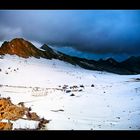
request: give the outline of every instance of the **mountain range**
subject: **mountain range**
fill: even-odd
[[[78,65],[83,68],[91,70],[105,71],[109,72],[123,75],[134,74],[140,74],[140,56],[136,57],[137,56],[132,56],[124,61],[120,62],[118,62],[112,58],[109,58],[105,60],[101,59],[96,61],[94,60],[90,60],[83,58],[76,57],[64,54],[64,53],[57,51],[51,48],[46,44],[45,44],[39,49],[30,42],[25,40],[21,38],[16,38],[10,41],[11,42],[6,41],[1,45],[0,50],[0,55],[10,54],[11,55],[16,55],[20,57],[27,58],[31,57],[40,58],[53,59],[58,59],[72,64],[73,65]]]

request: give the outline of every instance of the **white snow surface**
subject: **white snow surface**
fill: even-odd
[[[140,130],[140,83],[138,80],[137,82],[132,78],[140,78],[140,75],[119,75],[105,72],[86,70],[77,66],[72,65],[68,63],[54,59],[50,60],[42,58],[38,59],[31,57],[27,59],[22,58],[14,55],[5,55],[3,59],[0,58],[0,91],[1,97],[10,97],[13,103],[25,102],[25,106],[32,108],[32,111],[37,113],[41,117],[51,120],[46,126],[46,130]],[[38,123],[33,121],[29,123],[25,120],[19,120],[14,122],[14,128],[35,128]],[[70,92],[66,93],[62,88],[64,85],[68,85],[68,90],[72,90],[69,87],[74,86],[78,86]],[[39,87],[39,90],[36,90],[35,87]],[[84,88],[80,87],[80,85],[84,85]],[[90,86],[94,83],[94,87]],[[76,96],[69,96],[73,94]]]
[[[0,48],[1,46],[3,43],[4,42],[0,41]]]
[[[29,40],[31,43],[39,49],[42,50],[41,47],[43,44],[39,42],[31,40]]]

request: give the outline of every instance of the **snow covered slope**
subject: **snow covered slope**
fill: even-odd
[[[3,59],[0,58],[0,93],[2,97],[11,97],[12,103],[25,102],[25,106],[31,107],[33,111],[37,112],[40,116],[45,118],[51,120],[46,127],[47,130],[113,130],[136,130],[140,129],[140,81],[135,79],[140,77],[140,75],[119,75],[105,72],[85,70],[77,66],[72,65],[68,63],[54,59],[50,60],[44,59],[38,59],[31,57],[27,59],[22,58],[15,56],[5,55]],[[26,127],[29,125],[18,121],[20,122],[16,122],[15,126],[20,127]]]

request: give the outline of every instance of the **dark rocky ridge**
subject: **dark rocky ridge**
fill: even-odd
[[[21,38],[16,38],[9,42],[7,42],[5,41],[0,48],[0,55],[10,54],[11,55],[17,55],[21,57],[26,58],[33,57],[38,58],[42,57],[43,58],[50,59],[54,58],[57,59],[70,63],[74,65],[78,65],[83,68],[93,70],[105,71],[114,73],[119,74],[125,74],[123,75],[132,74],[140,74],[140,57],[135,57],[133,56],[122,62],[120,62],[120,63],[115,60],[111,58],[110,58],[106,60],[101,59],[97,61],[93,60],[90,60],[82,58],[70,56],[60,52],[54,50],[47,45],[45,44],[40,48],[44,50],[41,50],[37,48],[31,43]]]
[[[21,38],[17,38],[13,39],[13,40],[9,42],[5,41],[0,48],[0,55],[10,54],[11,55],[16,55],[20,57],[26,58],[33,57],[38,58],[42,57],[45,58],[50,59],[54,57],[54,55],[48,51],[43,51],[37,48],[31,43]]]

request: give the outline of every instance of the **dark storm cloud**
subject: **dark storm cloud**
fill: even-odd
[[[0,24],[0,40],[4,40],[8,38],[12,38],[20,36],[22,36],[22,32],[21,28],[14,28],[6,26],[1,26]]]
[[[63,46],[71,46],[76,49],[85,52],[100,54],[105,54],[109,53],[118,54],[124,53],[129,54],[140,54],[140,11],[138,10],[78,10],[48,10],[44,11],[44,10],[38,11],[40,10],[16,11],[12,11],[0,11],[0,40],[4,40],[11,39],[15,37],[24,37],[25,39],[34,40],[44,43]]]

